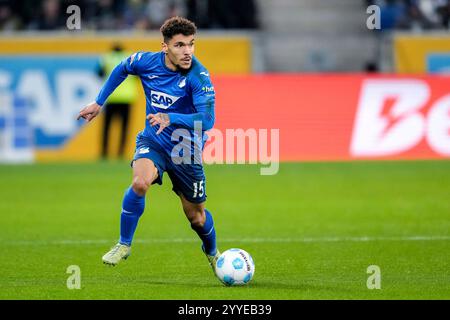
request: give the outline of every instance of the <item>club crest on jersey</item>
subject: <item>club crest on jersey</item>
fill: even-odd
[[[165,93],[156,91],[152,91],[151,94],[151,105],[154,107],[162,109],[167,109],[177,101],[180,97],[173,96]]]
[[[186,78],[184,77],[179,81],[178,85],[180,89],[181,88],[185,87],[186,83]]]

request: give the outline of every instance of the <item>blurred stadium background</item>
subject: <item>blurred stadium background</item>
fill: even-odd
[[[449,298],[450,177],[450,0],[125,0],[40,0],[0,0],[0,200],[1,242],[8,245],[10,260],[1,259],[0,298],[225,298],[286,299],[327,298]],[[110,138],[110,162],[100,162],[103,115],[88,125],[75,120],[80,109],[95,98],[103,80],[98,74],[99,60],[119,42],[127,52],[160,50],[159,26],[168,16],[181,15],[193,20],[199,28],[195,54],[210,71],[217,92],[216,129],[280,129],[280,169],[278,175],[261,177],[255,165],[232,165],[214,164],[207,167],[209,203],[217,213],[217,224],[225,246],[242,246],[255,255],[256,267],[255,285],[246,291],[224,292],[202,276],[208,271],[191,242],[196,240],[180,216],[176,202],[168,187],[157,193],[136,235],[145,239],[135,245],[141,256],[150,245],[148,256],[139,262],[152,266],[146,271],[128,265],[112,279],[97,265],[102,253],[117,237],[119,208],[122,194],[129,182],[128,160],[133,156],[135,134],[144,127],[145,100],[141,88],[131,110],[125,159],[116,159],[120,131],[119,121],[114,121]],[[65,267],[70,264],[80,264],[86,278],[83,294],[65,289]],[[382,293],[367,290],[365,267],[379,262],[387,272]],[[172,256],[167,258],[159,247],[169,247],[177,244],[201,272],[197,274]],[[81,10],[81,30],[67,30],[68,6],[77,4]],[[379,30],[368,28],[372,4],[380,8]],[[116,287],[126,281],[137,285],[124,296]],[[196,289],[182,294],[178,289],[199,285]],[[168,280],[165,269],[180,273]],[[168,263],[158,267],[156,257]],[[181,269],[169,269],[172,263]],[[167,238],[182,239],[171,243]],[[274,260],[284,261],[281,267]]]

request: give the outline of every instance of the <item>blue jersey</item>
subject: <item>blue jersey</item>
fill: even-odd
[[[194,151],[194,146],[202,150],[206,138],[205,131],[213,127],[215,119],[214,109],[215,103],[215,92],[208,72],[194,56],[191,68],[185,71],[171,71],[165,64],[165,54],[161,52],[137,52],[121,62],[113,71],[105,83],[96,99],[98,105],[103,105],[109,96],[120,83],[124,81],[128,74],[140,76],[146,98],[146,116],[150,114],[163,113],[169,114],[170,124],[158,136],[156,133],[160,125],[152,127],[145,118],[145,128],[140,134],[146,138],[151,140],[161,146],[164,151],[170,153],[176,144],[189,144]],[[172,136],[175,129],[184,129],[178,131]]]

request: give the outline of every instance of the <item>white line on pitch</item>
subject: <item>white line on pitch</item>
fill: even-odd
[[[326,237],[282,238],[261,238],[257,237],[253,238],[218,238],[218,243],[309,243],[332,242],[364,242],[387,241],[446,241],[450,240],[450,236],[396,236],[374,237],[367,236],[353,237],[339,237]],[[65,240],[5,240],[0,242],[5,244],[23,246],[32,245],[87,245],[114,244],[114,239],[67,239]],[[152,239],[135,239],[134,243],[150,244],[153,243],[184,243],[189,242],[191,243],[201,241],[197,238],[156,238]]]

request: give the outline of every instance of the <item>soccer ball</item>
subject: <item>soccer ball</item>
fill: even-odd
[[[232,248],[223,252],[218,259],[216,265],[216,274],[221,281],[227,286],[238,285],[244,285],[250,282],[253,277],[255,270],[255,265],[253,260],[250,254],[244,250],[236,248]]]

